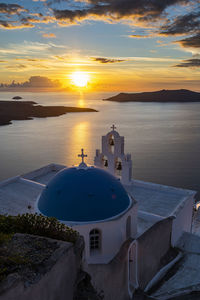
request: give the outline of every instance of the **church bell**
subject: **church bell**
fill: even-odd
[[[114,139],[112,137],[109,142],[110,144],[110,146],[114,146]]]
[[[108,167],[108,160],[105,160],[104,162],[104,166],[107,167]]]
[[[116,169],[120,171],[122,170],[122,166],[121,162],[118,162],[117,167]]]

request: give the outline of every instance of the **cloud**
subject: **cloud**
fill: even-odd
[[[44,33],[42,36],[46,38],[56,38],[56,35],[53,33]]]
[[[28,58],[30,59],[25,59],[30,62],[35,62],[40,61],[40,59],[36,59]],[[21,60],[20,58],[19,60]]]
[[[57,80],[52,80],[47,77],[41,76],[31,76],[28,81],[23,82],[21,83],[17,83],[13,80],[11,84],[8,84],[0,83],[0,86],[4,88],[15,88],[17,87],[22,88],[26,87],[27,88],[57,88],[61,86],[60,82]]]
[[[95,18],[99,19],[100,18],[105,21],[118,21],[123,19],[127,19],[147,23],[153,21],[158,20],[162,17],[164,17],[164,13],[167,8],[173,5],[180,4],[186,4],[191,2],[191,0],[133,0],[88,0],[82,1],[85,5],[84,7],[82,4],[82,8],[70,10],[68,9],[59,10],[57,9],[53,9],[54,15],[57,20],[61,21],[65,21],[70,23],[74,23],[82,21],[86,19]],[[55,0],[51,2],[59,2]]]
[[[36,87],[34,88],[41,87],[58,87],[59,85],[59,81],[57,80],[52,80],[47,77],[41,76],[33,76],[29,78],[29,81],[23,83],[23,86],[30,87]]]
[[[200,48],[200,7],[197,7],[197,11],[195,12],[191,12],[182,16],[176,17],[172,22],[168,21],[168,23],[161,27],[160,33],[161,35],[170,36],[185,35],[189,35],[191,36],[172,42],[174,43],[178,43],[181,47],[186,48]],[[181,66],[185,65],[189,66],[191,64],[185,63],[184,62]]]
[[[28,11],[30,10],[26,9],[20,5],[16,4],[12,4],[0,3],[0,18],[1,16],[0,23],[0,27],[4,29],[17,29],[34,27],[34,25],[30,24],[30,22],[22,21],[20,20],[19,22],[20,15],[24,13],[26,14],[30,12]]]
[[[32,28],[41,23],[47,24],[55,22],[61,26],[77,25],[87,20],[99,20],[112,23],[122,22],[131,26],[143,27],[146,30],[141,34],[134,34],[127,36],[135,39],[144,38],[155,37],[155,35],[174,36],[184,34],[185,38],[176,42],[183,47],[192,47],[199,48],[200,22],[200,11],[199,6],[200,0],[69,0],[43,0],[38,1],[34,0],[27,10],[25,6],[26,1],[23,1],[24,7],[17,4],[10,4],[0,3],[0,28],[9,30],[13,29]],[[171,19],[172,13],[168,8],[174,7],[179,15]],[[56,36],[52,33],[43,33],[43,37],[48,38],[55,38]],[[118,61],[107,61],[100,58],[99,62],[104,63],[110,63]],[[61,7],[64,9],[58,9],[58,5]]]
[[[21,57],[25,55],[29,55],[29,58],[34,59],[38,58],[39,55],[40,59],[48,57],[46,56],[48,55],[52,55],[52,53],[56,53],[62,51],[66,51],[66,46],[64,45],[57,45],[51,42],[43,43],[35,42],[25,41],[22,43],[15,43],[8,44],[6,48],[0,47],[0,55],[6,57],[16,56]]]
[[[128,36],[131,38],[149,38],[153,36],[149,35],[141,35],[137,34],[133,34]]]
[[[55,22],[55,17],[50,15],[51,13],[50,11],[46,11],[46,15],[44,15],[40,11],[38,12],[34,12],[40,8],[36,7],[32,7],[33,12],[20,5],[16,4],[10,4],[0,3],[0,27],[4,29],[14,29],[31,28],[36,26],[33,24],[40,23],[48,23]]]
[[[184,60],[179,64],[178,64],[173,67],[186,67],[195,68],[199,68],[200,66],[200,59],[198,58],[191,58],[193,59]]]
[[[64,60],[65,58],[63,56],[55,55],[54,58],[58,60]]]
[[[110,63],[117,63],[127,61],[124,59],[115,59],[100,57],[92,57],[90,58],[94,61],[96,61],[103,64]]]
[[[14,65],[9,65],[5,67],[8,69],[15,69],[13,70],[19,69],[23,69],[27,68],[27,66],[23,64],[12,64]]]
[[[0,13],[3,14],[11,15],[16,14],[20,14],[22,12],[28,12],[28,10],[21,6],[17,4],[12,4],[0,3]]]
[[[170,21],[168,21],[165,25],[161,27],[160,33],[164,35],[175,35],[188,34],[195,33],[200,31],[200,11],[196,11],[198,12],[194,12],[186,14],[185,15],[176,17],[172,22]]]
[[[16,29],[29,28],[34,27],[34,25],[29,23],[25,23],[19,24],[17,22],[11,21],[0,20],[0,27],[1,27],[5,29]]]
[[[195,48],[200,48],[200,33],[197,34],[192,36],[181,40],[175,41],[175,43],[177,43],[181,45],[182,47]]]
[[[55,18],[51,16],[44,16],[41,14],[37,14],[37,17],[28,16],[26,17],[22,17],[20,20],[21,23],[24,24],[45,23],[50,23],[55,21]]]
[[[129,57],[109,58],[95,57],[91,57],[92,60],[95,61],[102,63],[110,63],[125,62],[127,61],[132,62],[130,61],[139,62],[169,62],[173,61],[177,62],[178,60],[173,58],[165,57],[167,58],[153,57],[141,57],[137,56],[139,57]]]

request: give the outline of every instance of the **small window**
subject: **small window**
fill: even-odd
[[[90,251],[100,250],[101,246],[101,235],[100,230],[96,229],[94,229],[90,231]]]

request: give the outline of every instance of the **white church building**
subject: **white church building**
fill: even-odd
[[[145,289],[164,266],[163,262],[171,248],[175,246],[184,232],[191,232],[192,218],[194,203],[195,191],[188,190],[140,181],[132,178],[132,165],[131,154],[124,154],[124,137],[120,136],[113,124],[109,133],[102,137],[102,150],[96,150],[93,167],[86,164],[84,150],[79,154],[81,161],[79,166],[68,167],[56,164],[51,164],[29,173],[0,182],[0,214],[15,215],[25,213],[38,213],[48,216],[52,216],[76,230],[84,237],[85,245],[83,264],[85,270],[91,274],[94,285],[98,291],[104,293],[105,300],[122,299],[130,299],[138,288]]]

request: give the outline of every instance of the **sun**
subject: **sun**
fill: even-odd
[[[78,87],[86,87],[90,78],[89,79],[89,74],[85,72],[77,71],[71,74],[71,79],[73,84]]]

